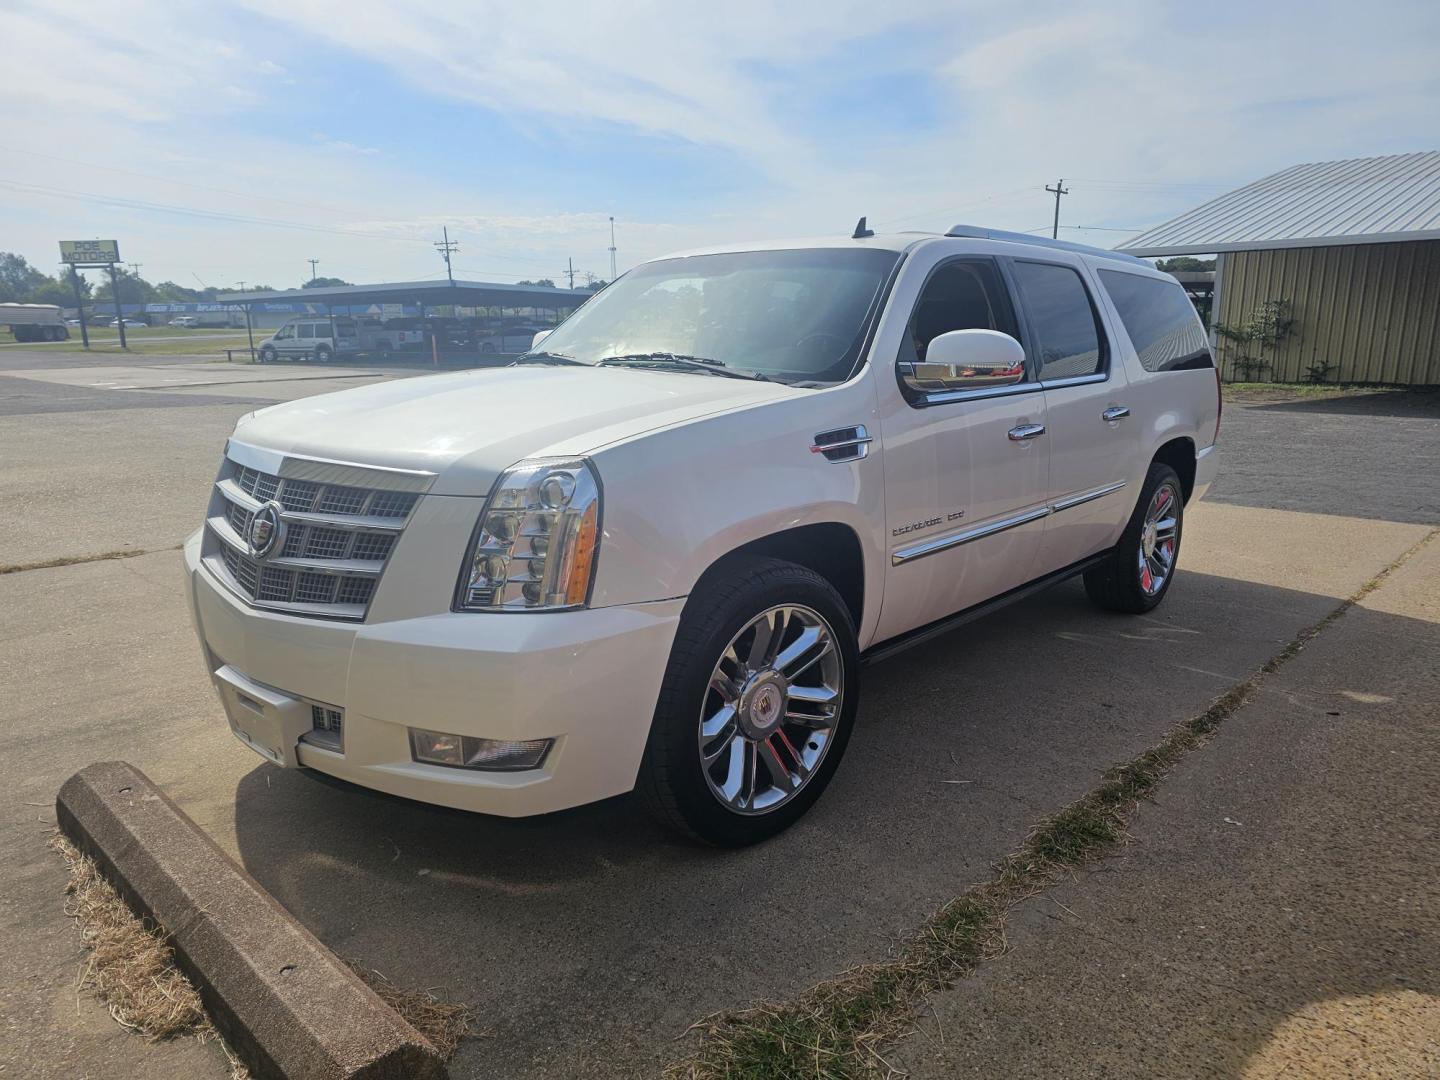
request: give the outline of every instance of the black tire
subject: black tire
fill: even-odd
[[[259,351],[259,361],[262,363],[274,363],[278,357],[275,349],[269,346],[264,346]]]
[[[1143,614],[1156,608],[1168,593],[1175,577],[1183,531],[1184,499],[1182,485],[1176,472],[1166,464],[1153,462],[1149,468],[1133,513],[1113,552],[1107,560],[1083,573],[1084,586],[1090,599],[1101,608],[1122,613]],[[1145,584],[1147,569],[1141,564],[1147,513],[1161,488],[1169,488],[1175,522],[1169,570],[1154,588],[1155,576],[1150,576],[1151,588]]]
[[[328,346],[320,345],[315,348],[313,355],[316,362],[323,364],[329,363],[333,356],[332,350]]]
[[[855,629],[845,601],[825,578],[798,565],[769,557],[738,561],[692,593],[683,613],[664,678],[636,788],[648,807],[660,820],[697,840],[724,848],[750,845],[776,835],[799,819],[821,795],[841,761],[853,724],[858,696],[858,652]],[[840,663],[838,679],[843,696],[826,749],[811,773],[787,799],[768,812],[745,814],[726,806],[712,790],[700,763],[700,716],[710,694],[711,675],[728,646],[758,615],[778,605],[797,605],[821,616],[831,631]]]

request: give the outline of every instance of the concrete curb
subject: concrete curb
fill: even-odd
[[[178,964],[195,983],[216,1026],[256,1077],[444,1080],[448,1074],[435,1048],[301,925],[138,770],[122,761],[88,765],[65,782],[57,797],[57,818],[64,833],[95,862],[135,910],[169,932]]]

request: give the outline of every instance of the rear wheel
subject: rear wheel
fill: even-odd
[[[314,358],[316,362],[324,364],[330,362],[333,356],[332,350],[328,346],[320,345],[314,349]]]
[[[858,690],[856,633],[843,599],[825,579],[803,567],[771,558],[738,564],[732,572],[697,591],[687,605],[662,686],[639,784],[642,795],[661,819],[700,840],[720,846],[743,846],[768,838],[793,824],[817,800],[838,766],[852,727]]]
[[[1112,555],[1103,563],[1084,573],[1084,584],[1091,601],[1108,610],[1139,614],[1152,610],[1162,601],[1173,581],[1179,552],[1183,522],[1183,493],[1178,476],[1170,466],[1157,462],[1151,464],[1134,512]]]

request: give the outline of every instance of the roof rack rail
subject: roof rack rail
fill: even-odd
[[[1037,236],[1030,234],[961,224],[957,224],[946,232],[947,237],[987,239],[1019,243],[1064,250],[1150,266],[1146,261],[1126,253],[1068,241]]]

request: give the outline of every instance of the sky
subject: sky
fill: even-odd
[[[60,239],[113,238],[147,280],[232,288],[243,282],[294,288],[315,272],[359,283],[444,277],[435,242],[449,228],[456,277],[480,280],[557,279],[567,267],[609,278],[609,217],[614,216],[618,267],[700,245],[848,232],[863,213],[875,228],[941,231],[958,222],[1048,233],[1054,200],[1043,188],[1065,178],[1061,237],[1108,247],[1242,183],[1300,162],[1440,149],[1440,3],[1393,0],[1228,3],[889,0],[576,3],[347,0],[106,0],[0,0],[0,245],[54,273]]]

